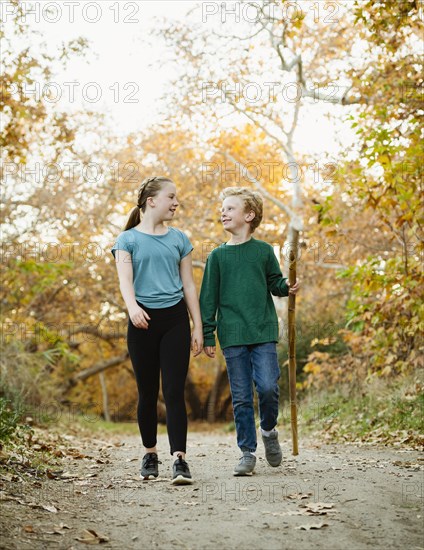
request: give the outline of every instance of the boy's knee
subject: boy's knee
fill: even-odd
[[[279,396],[278,388],[277,384],[272,386],[266,386],[257,388],[258,396],[259,394],[260,399],[264,401],[273,400]]]
[[[243,408],[248,408],[253,407],[253,398],[249,398],[245,397],[247,398],[241,398],[233,399],[233,407],[234,409]]]

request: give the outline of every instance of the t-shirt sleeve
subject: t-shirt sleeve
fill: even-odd
[[[181,231],[180,233],[181,237],[180,257],[182,259],[190,253],[193,249],[193,247],[189,239],[185,233]]]
[[[124,250],[130,253],[131,255],[133,252],[133,245],[134,243],[129,240],[129,236],[127,232],[123,231],[117,238],[111,250],[111,252],[115,258],[115,254],[116,250]]]

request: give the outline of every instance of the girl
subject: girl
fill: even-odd
[[[175,184],[168,177],[154,177],[143,180],[139,190],[137,206],[132,211],[124,230],[118,237],[111,251],[115,257],[121,292],[129,314],[127,341],[129,353],[137,383],[139,398],[137,413],[140,432],[145,451],[141,467],[141,477],[145,480],[158,477],[157,430],[157,405],[160,371],[162,375],[162,389],[166,407],[167,427],[171,454],[174,458],[172,484],[189,484],[193,482],[185,457],[187,430],[187,417],[184,396],[184,390],[191,348],[194,356],[200,355],[203,347],[202,324],[198,299],[192,273],[191,243],[183,232],[164,223],[173,220],[178,204]],[[194,325],[191,337],[187,306]],[[141,220],[140,210],[144,213]]]

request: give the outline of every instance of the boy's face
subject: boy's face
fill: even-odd
[[[255,218],[254,211],[246,212],[244,201],[240,198],[236,196],[231,196],[224,199],[221,210],[221,220],[226,231],[233,234],[249,225],[250,228],[250,222]]]

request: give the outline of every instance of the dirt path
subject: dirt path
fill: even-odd
[[[173,487],[170,483],[171,462],[166,436],[159,437],[161,476],[157,481],[143,482],[138,478],[139,460],[142,450],[138,437],[127,437],[106,441],[92,440],[85,451],[91,458],[70,460],[65,471],[56,478],[31,485],[2,480],[2,528],[1,549],[84,548],[91,543],[100,543],[103,548],[124,549],[229,549],[243,548],[278,549],[318,549],[407,548],[411,550],[424,548],[423,513],[423,455],[415,451],[380,449],[347,445],[318,445],[311,441],[302,441],[301,455],[293,457],[289,454],[289,441],[282,441],[285,458],[280,468],[269,468],[263,457],[263,447],[259,446],[256,473],[253,477],[237,478],[232,476],[232,469],[238,458],[234,434],[217,433],[189,433],[188,460],[196,482],[193,486]]]

